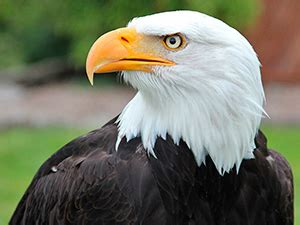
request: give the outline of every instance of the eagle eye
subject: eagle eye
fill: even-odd
[[[181,48],[184,42],[184,38],[179,34],[172,34],[174,35],[169,35],[164,37],[163,41],[166,48],[170,50],[176,50],[180,48],[180,46]]]

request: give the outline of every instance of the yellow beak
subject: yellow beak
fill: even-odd
[[[155,56],[155,52],[147,46],[143,40],[145,36],[138,34],[134,28],[121,28],[116,30],[109,32],[98,38],[89,51],[86,63],[86,70],[89,81],[93,86],[93,79],[94,73],[104,73],[111,72],[128,70],[139,71],[151,72],[151,66],[170,66],[175,64],[174,62]]]

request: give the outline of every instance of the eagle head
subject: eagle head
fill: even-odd
[[[205,163],[206,155],[210,156],[220,174],[228,172],[236,165],[237,172],[243,159],[253,158],[254,141],[263,113],[264,92],[262,86],[259,61],[254,50],[247,40],[236,30],[219,20],[201,13],[192,11],[172,11],[136,18],[129,22],[126,28],[121,28],[105,34],[94,43],[87,57],[86,69],[91,84],[95,73],[102,73],[120,71],[124,80],[138,90],[136,95],[123,110],[118,119],[119,137],[116,145],[117,149],[122,138],[126,137],[127,141],[135,137],[140,136],[145,149],[155,157],[155,144],[157,136],[165,139],[169,134],[177,145],[182,139],[192,151],[198,164]]]

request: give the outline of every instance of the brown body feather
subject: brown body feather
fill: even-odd
[[[234,169],[228,174],[220,176],[211,159],[207,156],[206,165],[197,166],[192,153],[183,141],[176,146],[168,135],[166,140],[158,138],[154,149],[158,159],[148,156],[141,143],[140,137],[127,142],[122,139],[118,152],[114,149],[117,136],[117,127],[112,120],[102,128],[76,139],[65,146],[48,159],[40,168],[20,202],[10,221],[10,225],[57,224],[87,224],[108,225],[112,224],[121,225],[137,224],[150,225],[248,225],[293,225],[293,183],[291,170],[284,158],[274,151],[267,149],[266,140],[263,134],[259,132],[256,138],[257,149],[254,151],[255,159],[243,161],[238,174]]]

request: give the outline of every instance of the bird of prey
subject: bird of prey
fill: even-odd
[[[127,26],[104,34],[93,44],[87,57],[86,68],[89,80],[92,84],[94,74],[120,71],[124,81],[137,90],[137,94],[117,116],[102,127],[72,141],[53,154],[39,169],[12,216],[10,224],[27,225],[81,224],[96,225],[293,225],[293,183],[291,170],[287,162],[281,155],[267,147],[267,140],[259,128],[263,114],[264,92],[261,80],[260,64],[255,52],[247,40],[236,30],[217,19],[194,11],[171,11],[133,19]]]

